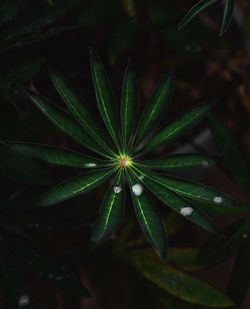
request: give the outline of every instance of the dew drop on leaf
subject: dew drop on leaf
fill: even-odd
[[[245,239],[248,238],[248,234],[245,233],[241,236]]]
[[[221,203],[222,202],[222,198],[220,197],[214,197],[213,201],[216,203]]]
[[[88,163],[87,162],[86,167],[96,167],[97,166],[96,163]]]
[[[207,167],[209,165],[207,161],[203,160],[202,163],[201,163],[203,167]]]
[[[30,297],[27,295],[23,295],[19,298],[18,302],[18,306],[21,308],[24,307],[30,303]]]
[[[136,184],[132,186],[132,190],[135,196],[139,196],[142,195],[143,191],[144,190],[142,185],[138,183],[139,184]]]
[[[122,190],[123,189],[119,186],[115,186],[113,189],[115,193],[120,193]]]
[[[138,177],[140,178],[138,179],[143,180],[144,179],[144,175],[142,175]]]
[[[188,216],[192,214],[194,210],[193,209],[192,207],[184,207],[180,209],[180,214],[184,216]]]

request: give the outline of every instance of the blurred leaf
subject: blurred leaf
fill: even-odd
[[[248,241],[250,234],[250,218],[245,218],[237,221],[230,225],[225,227],[222,231],[224,237],[220,237],[212,236],[201,246],[198,258],[200,264],[205,265],[213,265],[224,261],[237,253]]]
[[[64,290],[76,296],[90,297],[90,293],[88,291],[75,276],[66,264],[56,258],[52,255],[45,251],[37,248],[35,246],[21,238],[13,235],[14,234],[5,233],[5,238],[8,244],[12,251],[17,256],[22,259],[22,260],[32,271],[37,273],[40,277],[48,281],[57,288]]]
[[[111,36],[108,45],[108,50],[107,50],[109,58],[110,63],[113,64],[116,62],[117,58],[121,52],[126,51],[127,51],[133,42],[134,38],[136,34],[137,26],[137,19],[126,16],[124,16],[119,23],[115,28],[115,30]]]
[[[224,9],[223,19],[221,28],[220,32],[220,36],[222,36],[227,30],[229,26],[233,15],[233,11],[235,2],[235,0],[226,0],[225,6]]]
[[[250,195],[250,177],[246,163],[242,155],[234,138],[230,133],[226,126],[214,116],[210,115],[209,120],[210,118],[210,129],[215,142],[219,149],[223,157],[225,164],[235,180],[239,183],[244,190]]]
[[[102,183],[114,172],[116,168],[113,167],[92,171],[79,176],[72,178],[60,183],[56,186],[52,188],[40,198],[38,202],[39,206],[47,206],[61,202],[79,194],[90,190]]]
[[[170,248],[168,252],[168,263],[172,264],[172,265],[181,270],[189,272],[201,270],[204,267],[197,263],[198,251],[198,249],[194,248]]]
[[[123,142],[123,151],[127,153],[129,142],[131,138],[135,123],[136,119],[136,112],[137,114],[139,96],[138,93],[138,87],[136,77],[130,61],[130,59],[125,73],[123,83],[122,96],[120,114],[121,119],[121,123]]]
[[[36,162],[24,155],[12,150],[9,146],[2,143],[0,143],[0,158],[1,162],[0,173],[1,176],[6,177],[14,181],[34,185],[40,185],[51,184],[53,183],[46,171],[43,167]]]
[[[15,17],[25,8],[30,1],[31,0],[14,0],[8,1],[10,0],[4,0],[0,7],[0,24],[4,23],[4,22],[12,20]]]
[[[134,0],[121,0],[122,5],[124,10],[127,14],[127,15],[131,17],[135,17],[136,15],[136,9]]]
[[[91,238],[94,243],[98,244],[105,241],[112,234],[117,230],[121,223],[123,217],[124,209],[124,205],[125,199],[124,195],[123,172],[120,170],[114,182],[108,191],[103,201],[98,218],[92,231],[92,236]]]
[[[0,288],[3,293],[4,297],[11,308],[15,309],[22,308],[34,308],[32,302],[30,293],[28,288],[24,280],[20,275],[13,263],[12,259],[4,244],[3,244],[1,240],[0,251]]]

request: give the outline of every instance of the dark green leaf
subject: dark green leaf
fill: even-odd
[[[68,149],[54,146],[40,144],[30,143],[14,143],[14,142],[7,145],[14,150],[32,157],[48,163],[74,167],[85,168],[92,168],[107,166],[110,162],[102,160],[97,159],[93,157],[82,154]]]
[[[123,151],[126,153],[129,143],[133,131],[136,118],[137,109],[138,105],[138,87],[136,79],[135,74],[130,61],[129,62],[125,74],[123,84],[122,94],[121,109],[121,122],[123,141]]]
[[[199,14],[203,11],[217,2],[221,1],[219,0],[201,0],[192,7],[186,14],[183,18],[179,25],[179,30],[182,28]]]
[[[216,161],[211,157],[205,155],[193,154],[178,154],[176,155],[171,155],[164,157],[163,157],[156,159],[141,161],[135,161],[135,163],[140,165],[140,166],[157,169],[167,169],[171,170],[180,169],[187,169],[197,167],[205,168],[210,167],[216,164]]]
[[[229,26],[233,15],[233,11],[235,2],[235,0],[226,0],[224,11],[222,24],[220,32],[220,36],[222,36],[227,30]]]
[[[28,288],[24,280],[20,275],[13,263],[12,259],[4,244],[1,241],[0,250],[0,288],[7,302],[11,307],[16,309],[23,308],[30,308],[30,309],[34,308],[32,302],[32,298]]]
[[[121,170],[120,170],[112,186],[107,193],[102,205],[99,216],[92,231],[92,242],[99,243],[105,241],[110,235],[116,231],[120,224],[123,216],[124,208],[124,193],[123,174]]]
[[[181,272],[165,264],[161,265],[156,264],[146,261],[134,260],[134,266],[140,274],[144,277],[157,286],[172,295],[176,296],[181,299],[191,303],[212,307],[228,307],[233,305],[233,302],[226,296],[221,292],[215,288],[199,280]]]
[[[170,190],[165,186],[159,183],[154,181],[147,177],[140,177],[142,183],[159,199],[168,206],[178,213],[182,215],[187,219],[201,226],[205,229],[213,232],[217,232],[217,229],[214,223],[210,220],[208,216],[197,208],[186,199],[181,196]],[[141,174],[136,174],[139,175]]]
[[[197,271],[203,268],[202,266],[197,263],[198,249],[194,248],[177,248],[173,247],[169,249],[168,254],[168,262],[177,268],[184,271],[188,271],[192,272],[193,271]]]
[[[202,246],[200,250],[198,258],[199,258],[199,263],[203,265],[213,265],[224,261],[237,253],[240,249],[244,247],[250,235],[250,218],[245,218],[237,221],[230,225],[225,227],[222,231],[224,237],[220,238],[213,236],[208,239]]]
[[[78,123],[65,112],[61,109],[52,103],[52,102],[38,94],[32,91],[28,90],[27,93],[29,97],[36,105],[45,115],[52,122],[63,131],[72,137],[78,142],[88,148],[102,155],[105,155],[105,151],[97,144],[93,140]]]
[[[51,67],[49,70],[51,79],[55,87],[62,98],[70,110],[79,122],[88,133],[90,135],[103,147],[108,150],[110,150],[114,147],[110,143],[102,129],[98,125],[89,111],[87,107],[87,103],[80,97],[72,87],[58,71]]]
[[[160,215],[157,209],[154,205],[148,194],[140,183],[136,179],[131,173],[127,173],[129,181],[131,193],[133,201],[136,216],[138,220],[144,234],[153,247],[154,247],[162,259],[166,259],[167,247],[167,242],[166,235],[163,223]]]
[[[158,124],[163,117],[171,100],[172,95],[174,87],[174,77],[173,72],[171,72],[165,76],[156,87],[148,101],[148,102],[139,121],[136,133],[133,149],[142,142],[145,137],[147,137]]]
[[[44,168],[36,162],[24,155],[13,150],[7,145],[0,143],[0,159],[1,163],[0,170],[0,175],[8,178],[15,181],[28,184],[39,185],[51,184],[52,181]]]
[[[91,63],[92,77],[95,89],[96,98],[100,113],[106,126],[118,149],[121,150],[120,145],[119,127],[115,108],[115,104],[113,95],[111,87],[106,73],[100,60],[91,48]]]
[[[221,206],[236,206],[238,205],[243,206],[247,206],[247,204],[243,202],[234,200],[228,196],[212,188],[199,183],[193,182],[179,178],[171,176],[167,176],[159,174],[153,173],[153,172],[140,169],[139,172],[144,176],[146,176],[154,181],[171,190],[179,194],[191,198],[189,199],[194,199],[206,201],[211,202],[217,204]]]
[[[41,197],[38,202],[38,205],[43,206],[47,206],[63,201],[79,194],[90,190],[96,187],[107,179],[115,170],[115,168],[107,168],[99,170],[89,172],[84,174],[67,180],[59,184],[50,190]]]
[[[250,177],[246,163],[233,136],[230,133],[226,126],[222,123],[214,116],[210,115],[209,120],[210,118],[210,127],[212,135],[219,149],[222,154],[223,158],[228,169],[231,173],[233,177],[242,187],[246,192],[250,194]]]
[[[84,297],[88,297],[91,295],[88,291],[75,276],[66,264],[61,261],[49,253],[44,250],[39,249],[29,242],[15,235],[9,233],[4,236],[8,242],[9,246],[14,253],[34,272],[38,274],[42,279],[47,280],[55,287],[66,291],[76,296],[80,295]]]
[[[163,144],[169,143],[177,138],[199,122],[209,113],[214,105],[215,104],[207,103],[201,104],[184,112],[183,114],[179,116],[174,120],[172,121],[162,129],[158,131],[140,151],[137,155],[147,152]]]

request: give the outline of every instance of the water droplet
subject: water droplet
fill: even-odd
[[[123,189],[119,186],[114,186],[113,189],[115,193],[120,193],[122,190]]]
[[[144,175],[142,175],[138,177],[140,178],[138,179],[143,180],[144,179]]]
[[[18,300],[18,306],[21,308],[29,304],[30,302],[30,297],[27,295],[22,295]]]
[[[96,167],[98,165],[95,163],[88,163],[87,162],[86,167]]]
[[[192,214],[194,210],[193,209],[192,207],[184,207],[180,209],[180,214],[184,216],[188,216]]]
[[[59,275],[61,276],[57,276],[56,279],[58,281],[62,280],[63,276]]]
[[[207,167],[209,164],[207,161],[203,160],[201,164],[202,164],[203,167]]]
[[[245,233],[241,236],[245,239],[248,238],[248,234]]]
[[[142,185],[138,183],[132,186],[132,190],[135,196],[139,196],[142,195],[143,191],[144,190]]]
[[[220,197],[214,197],[213,201],[216,203],[221,203],[222,202],[222,198]]]

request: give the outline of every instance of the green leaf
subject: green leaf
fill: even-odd
[[[115,108],[115,104],[111,86],[106,73],[100,60],[92,49],[90,50],[91,60],[91,66],[93,83],[94,83],[96,97],[99,110],[105,124],[119,151],[121,150],[120,145],[119,127]]]
[[[58,71],[54,68],[50,66],[49,69],[50,76],[53,83],[58,92],[70,110],[89,135],[90,135],[97,141],[99,145],[110,151],[110,149],[114,151],[113,147],[107,138],[107,136],[96,122],[87,107],[87,103],[79,96],[73,88]]]
[[[0,159],[1,163],[0,170],[0,175],[8,178],[12,180],[17,182],[35,185],[47,185],[53,183],[51,179],[45,169],[39,164],[30,158],[22,154],[17,152],[12,149],[8,145],[0,143]]]
[[[108,45],[108,54],[110,63],[113,64],[116,62],[117,58],[121,52],[126,51],[132,44],[136,33],[137,27],[137,19],[126,16],[123,16],[120,21],[118,25],[115,26],[114,32],[111,36]]]
[[[36,93],[30,90],[27,90],[27,95],[32,101],[45,115],[52,122],[63,131],[73,138],[79,143],[99,154],[104,155],[108,157],[110,155],[106,155],[104,150],[97,144],[93,140],[78,123],[65,112],[60,108],[47,99]]]
[[[158,182],[153,181],[149,178],[145,177],[140,177],[142,183],[161,201],[179,214],[183,215],[187,219],[193,222],[207,230],[214,232],[218,232],[218,231],[214,223],[210,220],[208,216],[197,208],[191,203],[186,199],[173,192],[163,185]],[[137,175],[141,175],[138,172]],[[144,170],[141,174],[143,175]]]
[[[173,120],[167,125],[163,129],[159,130],[139,152],[136,156],[140,155],[164,144],[171,142],[177,138],[199,122],[209,113],[214,105],[210,103],[204,103],[190,109],[186,111],[179,116],[174,120]]]
[[[169,249],[168,254],[168,263],[172,264],[175,267],[181,270],[189,272],[201,270],[204,267],[197,263],[198,249],[196,248],[183,248],[173,247]]]
[[[219,0],[201,0],[192,7],[186,14],[183,18],[179,25],[178,29],[180,30],[181,29],[188,23],[193,19],[199,14],[203,11],[217,2],[221,1]]]
[[[159,122],[164,116],[171,99],[174,87],[174,77],[173,72],[171,72],[165,76],[156,87],[148,101],[140,119],[138,124],[133,149],[139,144],[143,141],[143,139],[147,137],[158,124]]]
[[[66,291],[72,294],[76,297],[80,295],[84,297],[90,297],[90,294],[86,288],[82,284],[80,280],[75,277],[75,276],[68,266],[63,262],[44,250],[39,249],[31,243],[13,234],[5,233],[5,238],[8,242],[8,244],[12,251],[17,256],[24,262],[31,271],[38,274],[41,279],[47,280],[55,287]]]
[[[0,251],[0,288],[7,302],[11,308],[19,309],[17,308],[30,308],[30,309],[34,308],[31,295],[26,283],[19,273],[14,265],[11,257],[5,246],[1,240]]]
[[[248,240],[250,233],[250,218],[244,218],[237,221],[230,225],[225,227],[222,231],[223,236],[225,237],[219,238],[215,236],[210,237],[202,246],[200,249],[198,257],[199,263],[203,265],[214,265],[223,262],[228,259],[234,255],[242,249],[249,240]]]
[[[226,0],[224,11],[222,25],[221,27],[220,34],[218,35],[222,36],[227,31],[232,19],[234,6],[235,2],[235,0]]]
[[[101,207],[99,216],[92,231],[92,236],[91,238],[94,243],[100,243],[106,240],[112,234],[116,231],[121,223],[123,215],[124,209],[124,193],[123,174],[121,170],[120,170],[112,186],[107,193],[105,198]]]
[[[148,194],[140,183],[136,179],[132,174],[128,172],[127,174],[130,186],[130,189],[134,206],[136,216],[143,232],[145,236],[150,243],[156,250],[162,259],[166,259],[167,249],[167,242],[165,229],[159,213]]]
[[[141,275],[154,284],[168,293],[188,302],[201,305],[212,307],[228,307],[234,304],[230,299],[221,292],[215,288],[199,280],[181,272],[165,264],[161,265],[155,264],[149,261],[145,261],[135,260],[133,265]]]
[[[250,269],[249,265],[250,255],[250,244],[249,240],[248,240],[244,247],[241,250],[235,261],[232,275],[230,281],[228,289],[228,295],[239,305],[242,303],[247,293],[249,287],[250,279]]]
[[[170,155],[156,159],[141,161],[133,161],[140,166],[149,168],[160,169],[164,169],[173,170],[194,168],[196,167],[205,168],[210,167],[215,165],[216,163],[215,159],[209,156],[196,154],[179,154],[175,155]]]
[[[133,131],[136,118],[137,109],[138,105],[138,87],[136,77],[130,61],[129,62],[125,74],[123,82],[122,96],[121,105],[121,122],[123,141],[123,151],[126,153],[129,143]]]
[[[73,197],[79,194],[90,190],[96,187],[103,182],[114,172],[116,168],[107,168],[99,170],[92,171],[76,177],[67,180],[59,184],[51,189],[40,198],[38,202],[38,206],[48,206],[65,200]]]
[[[75,167],[84,168],[94,168],[107,166],[110,162],[102,160],[73,151],[68,149],[54,146],[32,143],[24,143],[26,142],[15,143],[13,142],[8,144],[9,147],[14,150],[42,161],[50,163],[59,165]]]
[[[250,177],[247,165],[234,138],[230,133],[226,126],[221,123],[215,116],[209,115],[210,125],[210,129],[215,142],[219,149],[223,157],[225,163],[227,167],[235,181],[239,183],[244,190],[250,195]]]
[[[234,200],[230,197],[225,194],[218,191],[208,186],[198,183],[171,176],[167,176],[151,172],[144,169],[139,170],[136,168],[142,175],[147,177],[176,193],[183,195],[191,199],[195,199],[209,202],[217,204],[222,207],[233,206],[241,205],[239,206],[247,206],[247,204],[243,202]]]

